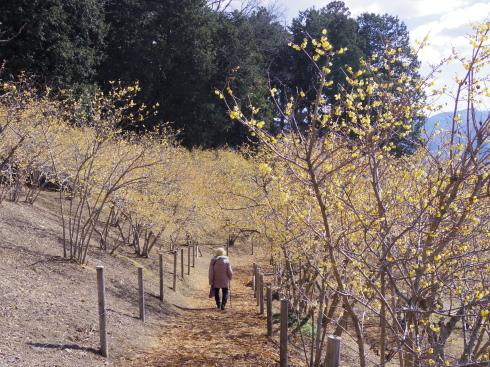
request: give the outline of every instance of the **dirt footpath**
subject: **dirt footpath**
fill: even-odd
[[[209,261],[205,258],[199,258],[200,265],[196,267],[193,277],[194,286],[187,298],[185,304],[177,305],[178,313],[167,321],[167,325],[163,327],[157,342],[149,351],[134,351],[128,365],[135,366],[231,366],[235,367],[256,366],[279,366],[279,347],[277,343],[277,338],[270,338],[266,336],[266,318],[258,313],[258,309],[251,288],[245,285],[250,282],[252,258],[242,257],[235,259],[230,256],[234,273],[231,290],[231,299],[228,303],[227,309],[223,311],[216,308],[214,299],[208,298],[207,266]]]

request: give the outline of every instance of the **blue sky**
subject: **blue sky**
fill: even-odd
[[[411,41],[422,40],[428,35],[430,46],[419,53],[419,59],[422,63],[421,74],[426,75],[430,70],[429,64],[437,63],[450,55],[454,46],[460,54],[471,55],[471,49],[465,36],[469,33],[473,33],[468,23],[475,22],[490,21],[490,0],[481,1],[474,0],[344,0],[345,5],[350,9],[353,18],[364,12],[371,12],[381,14],[387,13],[396,16],[407,25],[410,35]],[[289,21],[298,15],[299,11],[308,9],[312,7],[320,8],[331,2],[318,0],[264,0],[263,4],[267,6],[268,2],[279,4],[285,13],[285,17]],[[443,69],[442,73],[438,74],[435,87],[440,87],[444,85],[453,86],[455,75],[463,73],[454,63]],[[451,98],[446,98],[438,102],[451,106]],[[232,0],[235,4],[244,0]],[[490,110],[490,105],[485,109]]]

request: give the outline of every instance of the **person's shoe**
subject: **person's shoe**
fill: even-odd
[[[225,310],[225,305],[221,305],[221,310]]]
[[[217,305],[218,310],[219,309],[221,308],[221,304],[219,302]]]

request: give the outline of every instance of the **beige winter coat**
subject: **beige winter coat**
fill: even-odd
[[[209,284],[214,286],[214,288],[229,288],[233,273],[230,262],[227,256],[216,256],[211,259],[209,270]]]

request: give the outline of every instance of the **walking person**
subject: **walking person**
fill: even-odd
[[[231,264],[229,259],[226,255],[226,251],[222,248],[218,248],[215,252],[215,256],[211,260],[209,268],[209,284],[214,288],[215,294],[215,298],[216,304],[218,309],[225,310],[226,304],[227,303],[230,284],[233,274]],[[222,297],[220,300],[220,288],[222,291]]]

